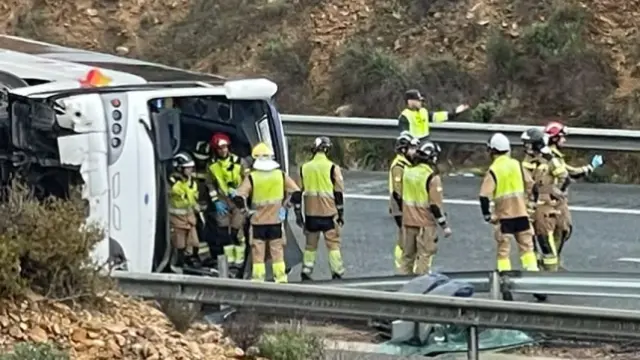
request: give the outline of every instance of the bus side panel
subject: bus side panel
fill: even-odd
[[[137,180],[138,192],[139,220],[138,237],[140,253],[145,255],[140,260],[146,271],[152,271],[155,246],[157,213],[158,209],[157,203],[156,174],[154,150],[154,146],[151,139],[146,132],[146,128],[149,124],[143,124],[137,121],[138,153]]]
[[[144,236],[148,231],[154,232],[154,226],[147,226],[148,221],[143,220],[149,216],[147,206],[155,204],[152,193],[145,205],[145,192],[154,191],[155,187],[153,173],[153,158],[145,165],[146,158],[140,159],[141,147],[150,147],[150,139],[145,139],[146,133],[139,134],[141,128],[139,124],[140,114],[144,114],[135,95],[123,93],[103,94],[107,117],[109,153],[109,177],[111,193],[110,235],[122,248],[127,261],[127,271],[147,273],[151,272],[153,258],[154,240],[153,236]],[[146,102],[142,100],[142,106],[146,107]],[[155,210],[151,216],[155,218]],[[151,188],[146,184],[151,182]],[[116,108],[114,103],[119,104]],[[146,189],[144,193],[140,191]]]

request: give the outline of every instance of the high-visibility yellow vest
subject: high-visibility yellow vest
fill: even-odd
[[[186,215],[197,206],[198,194],[198,187],[196,179],[182,179],[175,176],[171,176],[170,179],[171,186],[170,193],[169,213],[176,215]]]
[[[524,196],[525,192],[525,186],[520,162],[505,154],[497,157],[490,167],[496,179],[496,187],[493,195],[494,201],[502,198]]]
[[[334,164],[324,153],[317,153],[313,159],[303,164],[301,169],[302,183],[304,191],[304,195],[333,198],[334,196],[334,185],[331,178],[331,170]]]
[[[430,132],[429,119],[429,111],[425,108],[421,108],[417,110],[407,108],[400,114],[406,117],[409,123],[409,132],[413,137],[420,138],[428,136]],[[433,113],[433,123],[440,123],[448,120],[448,111],[439,111]]]
[[[393,178],[393,171],[396,166],[399,166],[404,169],[405,167],[410,165],[411,164],[409,160],[403,155],[402,154],[398,154],[391,163],[389,173],[389,194],[393,194],[393,185],[395,181]],[[401,180],[403,179],[398,179]]]
[[[255,207],[274,204],[281,204],[284,200],[284,173],[279,169],[275,169],[270,171],[264,171],[254,170],[249,175],[251,178],[253,187],[252,191],[251,200],[252,205]]]
[[[229,195],[230,189],[236,189],[242,181],[241,167],[241,162],[239,157],[233,154],[224,159],[218,159],[209,165],[209,170],[210,174],[216,182],[220,191],[226,195]]]
[[[429,177],[433,172],[432,168],[426,164],[419,164],[415,166],[405,168],[403,176],[403,192],[402,196],[403,204],[409,206],[428,206],[429,200],[429,196],[427,188],[427,181]]]

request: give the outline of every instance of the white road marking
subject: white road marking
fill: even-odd
[[[617,259],[617,261],[624,262],[629,262],[640,263],[640,258],[634,258],[625,257]]]
[[[569,206],[569,209],[573,211],[580,212],[604,213],[613,214],[640,215],[640,210],[631,209],[613,208],[596,207],[574,206]],[[381,200],[388,201],[390,196],[380,195],[356,194],[345,194],[344,197],[347,198],[363,200]],[[444,199],[445,204],[479,206],[479,202],[476,200],[448,199]]]

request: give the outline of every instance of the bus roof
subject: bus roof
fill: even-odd
[[[35,79],[49,81],[61,81],[76,80],[84,76],[90,70],[97,67],[103,70],[106,75],[113,78],[116,83],[127,83],[136,84],[148,82],[185,81],[219,82],[224,81],[224,77],[189,71],[148,62],[91,51],[75,49],[7,35],[0,35],[0,70],[8,72],[25,79]]]

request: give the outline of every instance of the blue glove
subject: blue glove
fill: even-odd
[[[226,203],[222,201],[218,200],[219,201],[215,201],[214,206],[215,204],[216,213],[219,215],[224,215],[228,214],[228,207]]]
[[[594,155],[591,161],[591,165],[594,169],[599,167],[603,165],[603,157],[600,155]]]
[[[286,218],[287,210],[283,207],[281,207],[278,214],[280,221],[284,221]]]
[[[234,198],[235,197],[237,193],[236,189],[231,188],[230,190],[229,188],[229,196],[230,198]]]

